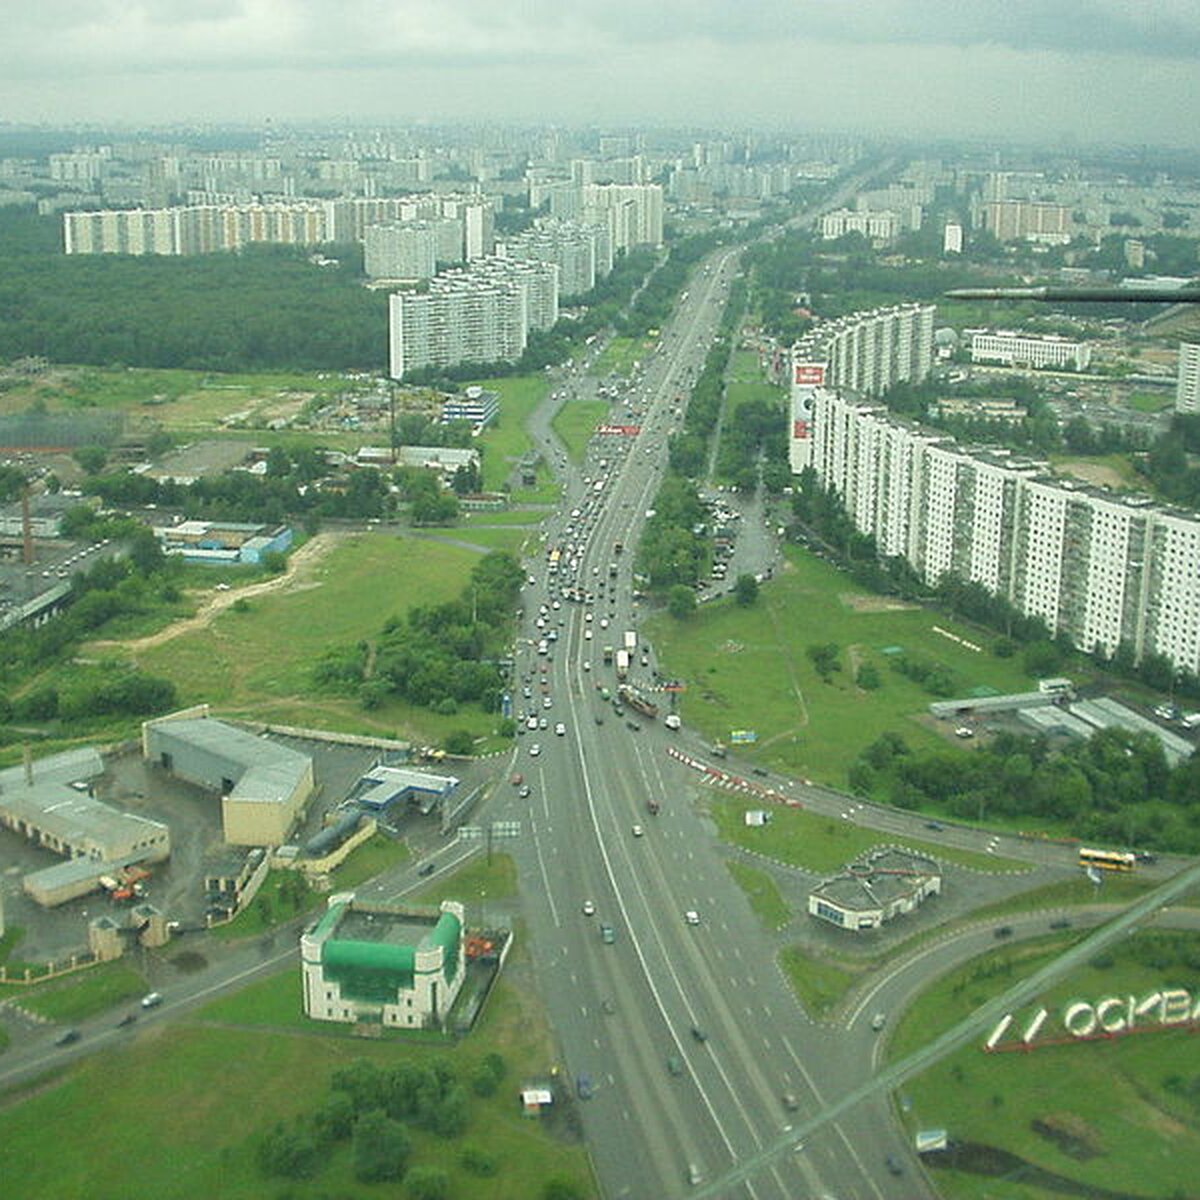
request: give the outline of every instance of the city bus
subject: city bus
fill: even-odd
[[[1132,871],[1136,863],[1136,856],[1130,852],[1113,851],[1081,847],[1079,851],[1079,865],[1083,868],[1093,867],[1106,870],[1121,871]]]

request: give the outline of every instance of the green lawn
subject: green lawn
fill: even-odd
[[[542,374],[476,381],[481,387],[500,393],[500,412],[496,421],[483,432],[478,440],[483,454],[483,487],[485,491],[500,491],[510,479],[516,466],[533,445],[527,431],[527,422],[530,414],[544,399],[549,389],[548,379]]]
[[[857,978],[856,974],[823,958],[814,958],[793,945],[785,948],[780,955],[780,964],[798,999],[808,1013],[818,1019],[827,1016],[836,1008]]]
[[[732,877],[746,895],[754,911],[768,931],[778,931],[791,919],[791,911],[774,880],[766,871],[735,860],[727,860],[726,865]]]
[[[882,844],[900,845],[942,861],[985,871],[1024,871],[1024,867],[1017,862],[953,848],[891,833],[884,834],[859,826],[853,822],[758,800],[721,798],[712,804],[711,810],[723,840],[787,864],[819,874],[830,874]],[[764,808],[764,803],[771,817],[765,826],[746,826],[744,818],[745,811]]]
[[[144,976],[128,962],[120,960],[99,964],[35,985],[0,985],[0,998],[14,999],[25,1009],[51,1021],[69,1023],[85,1019],[121,1003],[144,995],[148,989]]]
[[[475,1032],[463,1042],[429,1044],[429,1038],[357,1039],[299,1016],[299,988],[294,968],[180,1022],[142,1032],[135,1026],[124,1044],[84,1059],[0,1112],[0,1141],[4,1146],[5,1200],[66,1200],[143,1195],[166,1200],[258,1200],[263,1197],[315,1200],[327,1196],[392,1197],[401,1194],[394,1185],[364,1185],[353,1180],[349,1150],[337,1146],[316,1180],[293,1182],[264,1179],[255,1165],[255,1147],[274,1122],[314,1111],[328,1095],[331,1072],[360,1057],[381,1065],[444,1059],[466,1080],[486,1053],[497,1050],[508,1064],[508,1076],[490,1099],[469,1095],[470,1124],[464,1138],[445,1141],[414,1130],[412,1165],[436,1163],[449,1171],[452,1196],[520,1200],[538,1196],[546,1180],[559,1176],[573,1180],[586,1200],[595,1195],[583,1146],[564,1133],[567,1113],[559,1113],[554,1133],[520,1114],[515,1091],[529,1079],[545,1079],[557,1057],[541,1008],[528,990],[500,982]],[[482,1180],[465,1172],[458,1158],[468,1142],[497,1160],[497,1174]],[[286,1032],[286,1036],[263,1036],[263,1026]]]
[[[613,337],[598,358],[592,370],[592,374],[599,378],[613,373],[627,378],[632,372],[635,364],[647,356],[656,339],[642,338]]]
[[[1160,391],[1154,392],[1138,392],[1132,393],[1129,399],[1129,406],[1140,412],[1154,413],[1162,411],[1173,406],[1175,398],[1172,394]]]
[[[209,702],[224,714],[273,722],[435,742],[454,729],[467,728],[480,737],[489,737],[496,724],[496,716],[469,709],[447,717],[392,699],[371,712],[362,711],[354,698],[314,691],[310,682],[312,665],[327,648],[377,636],[384,622],[417,603],[435,603],[456,597],[478,555],[462,546],[399,536],[360,535],[348,538],[318,565],[308,585],[250,598],[246,612],[227,610],[206,627],[138,652],[137,658],[143,669],[174,681],[182,704]],[[497,546],[518,544],[526,532],[513,528],[448,534]],[[120,653],[119,645],[105,653]]]
[[[759,355],[755,350],[735,350],[731,355],[728,373],[731,382],[757,382],[762,380],[762,369],[760,365]]]
[[[1193,1086],[1200,1077],[1200,1050],[1194,1034],[1181,1029],[1107,1041],[1046,1046],[1029,1053],[985,1054],[980,1050],[987,1033],[904,1086],[908,1129],[944,1127],[952,1138],[1000,1148],[1042,1168],[1093,1187],[1138,1196],[1194,1195],[1195,1164],[1200,1161],[1200,1109],[1165,1085],[1172,1075]],[[1033,972],[1063,949],[1062,938],[996,950],[939,980],[901,1020],[890,1053],[899,1058],[970,1014],[975,1006]],[[1056,1015],[1067,1000],[1144,994],[1164,986],[1187,987],[1195,995],[1200,979],[1194,959],[1189,969],[1177,955],[1166,972],[1137,962],[1144,933],[1140,934],[1097,963],[1076,972],[1015,1018],[1019,1030],[1042,1002]],[[1046,1192],[995,1189],[998,1181],[957,1172],[936,1173],[941,1194],[953,1200],[989,1196],[1042,1196]],[[1035,1121],[1071,1130],[1082,1149],[1075,1154],[1034,1130]],[[1177,935],[1191,945],[1195,935]]]
[[[761,588],[757,603],[743,608],[729,598],[705,605],[684,623],[660,613],[647,622],[646,632],[670,674],[687,684],[679,709],[685,721],[712,739],[727,740],[732,729],[753,730],[759,739],[750,756],[785,772],[844,788],[849,767],[860,752],[885,731],[899,732],[912,747],[946,746],[947,742],[928,722],[929,694],[890,668],[884,649],[901,645],[909,654],[945,664],[953,672],[961,694],[983,684],[1001,691],[1025,690],[1031,685],[1016,659],[999,659],[985,650],[978,654],[934,632],[935,625],[986,647],[995,637],[924,609],[892,607],[892,601],[864,594],[848,577],[800,548],[788,548],[786,567]],[[841,668],[828,684],[821,681],[805,652],[808,644],[837,643]],[[858,689],[853,682],[855,665],[869,662],[877,666],[883,686],[871,693]]]
[[[566,446],[570,458],[577,463],[583,460],[587,445],[593,434],[596,426],[608,411],[609,405],[604,401],[577,400],[565,403],[553,419],[553,427]]]

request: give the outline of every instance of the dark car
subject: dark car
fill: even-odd
[[[418,870],[418,875],[424,877],[431,875],[436,869],[436,864],[431,861],[423,864],[421,866]]]
[[[937,831],[941,831],[944,827],[941,822],[934,820],[930,820],[925,823],[925,827],[930,830]]]
[[[72,1028],[68,1029],[61,1033],[55,1041],[56,1046],[65,1046],[73,1043],[79,1040],[81,1036],[80,1031]]]
[[[576,1083],[576,1090],[579,1099],[584,1100],[591,1099],[594,1095],[594,1085],[591,1076],[585,1073],[581,1073],[577,1078]]]
[[[998,939],[1006,938],[1012,935],[1013,931],[1012,927],[1007,925],[998,927],[994,930],[994,937]]]
[[[707,1034],[703,1029],[697,1026],[691,1026],[691,1035],[697,1042],[704,1043],[707,1039]]]
[[[885,1161],[888,1171],[894,1176],[899,1176],[903,1174],[903,1165],[896,1155],[888,1155]]]
[[[631,720],[626,722],[627,728],[632,731],[637,732],[641,730],[641,726],[636,722]]]
[[[1060,918],[1050,922],[1049,928],[1053,930],[1061,930],[1071,928],[1072,922],[1068,919],[1064,918]]]
[[[669,1073],[674,1076],[682,1076],[683,1068],[682,1060],[676,1055],[670,1055],[667,1059],[667,1065]]]
[[[128,1027],[137,1021],[137,1014],[131,1012],[124,1015],[117,1023],[117,1027]]]

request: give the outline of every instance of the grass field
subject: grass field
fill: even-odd
[[[1200,1161],[1200,1113],[1195,1104],[1164,1085],[1172,1075],[1191,1085],[1200,1077],[1200,1050],[1194,1033],[1179,1029],[1114,1040],[1044,1047],[1030,1053],[985,1055],[979,1047],[987,1034],[904,1086],[907,1128],[946,1128],[951,1138],[997,1147],[1045,1169],[1111,1194],[1166,1197],[1195,1195],[1195,1164]],[[937,982],[901,1020],[889,1053],[899,1058],[966,1017],[981,1002],[1033,972],[1064,948],[1062,938],[1013,946],[990,953]],[[1164,986],[1200,989],[1200,971],[1176,959],[1168,974],[1135,961],[1136,942],[1149,935],[1139,934],[1102,960],[1080,970],[1039,999],[1051,1011],[1053,1023],[1067,1000],[1146,994]],[[1008,1181],[940,1170],[935,1175],[942,1195],[958,1200],[992,1197],[1036,1198],[1048,1194]],[[1071,1133],[1070,1139],[1055,1140],[1034,1129],[1037,1122]],[[1013,1014],[1020,1030],[1032,1011]]]
[[[613,337],[599,356],[591,373],[600,378],[613,373],[627,378],[632,373],[635,364],[645,358],[653,344],[653,339]]]
[[[732,729],[753,730],[758,744],[749,750],[751,758],[790,773],[844,788],[848,769],[860,751],[886,731],[899,732],[912,747],[946,746],[946,739],[926,723],[930,696],[911,681],[890,669],[885,649],[900,646],[910,655],[941,663],[952,671],[960,694],[984,684],[1003,692],[1026,689],[1031,683],[1016,660],[973,651],[935,632],[934,625],[986,647],[990,636],[920,608],[894,606],[890,601],[861,593],[849,578],[804,550],[789,547],[784,568],[762,587],[756,605],[741,608],[728,598],[705,605],[684,623],[660,613],[647,623],[647,632],[669,674],[687,684],[679,709],[685,721],[713,739],[727,740]],[[805,652],[808,644],[837,643],[841,668],[828,683],[822,682]],[[883,685],[873,693],[858,689],[853,682],[857,665],[870,662],[877,666]]]
[[[381,535],[351,535],[317,565],[308,585],[251,598],[244,613],[229,609],[207,626],[139,651],[136,659],[145,670],[175,682],[181,705],[207,701],[224,714],[274,722],[437,742],[453,729],[467,728],[480,737],[488,737],[496,723],[496,716],[469,709],[448,717],[393,700],[370,712],[362,711],[354,698],[316,692],[311,685],[311,667],[326,649],[375,637],[388,617],[405,612],[414,603],[435,603],[458,595],[478,553],[438,541]],[[494,545],[520,543],[525,531],[514,529],[468,531],[467,536]]]
[[[127,962],[118,960],[89,967],[36,985],[0,984],[0,999],[16,999],[23,1008],[48,1020],[65,1023],[82,1020],[111,1008],[115,1005],[144,995],[148,989],[144,976]]]
[[[517,464],[533,446],[527,430],[527,421],[530,414],[544,398],[549,388],[549,381],[542,374],[477,381],[479,385],[500,395],[500,411],[498,419],[482,433],[478,441],[483,453],[483,487],[485,491],[500,491],[510,479]]]
[[[854,973],[824,958],[814,958],[793,945],[785,948],[780,955],[780,965],[801,1004],[810,1015],[818,1019],[826,1016],[835,1009],[858,976]]]
[[[748,898],[752,909],[769,931],[778,931],[791,919],[791,911],[772,877],[765,871],[734,860],[727,860],[726,865],[732,877]]]
[[[743,819],[746,810],[763,808],[763,801],[743,799],[724,799],[711,806],[722,840],[799,868],[819,874],[833,873],[849,862],[884,843],[904,846],[939,860],[983,871],[1022,871],[1024,867],[1014,861],[957,849],[891,833],[883,834],[859,826],[850,820],[841,820],[792,807],[769,806],[770,820],[765,826],[748,827]]]
[[[566,446],[570,458],[576,462],[581,462],[596,426],[607,412],[609,405],[604,401],[577,400],[565,403],[553,419],[553,427]]]
[[[138,1194],[168,1200],[257,1200],[265,1196],[312,1200],[330,1196],[380,1197],[400,1195],[395,1184],[364,1185],[353,1180],[349,1150],[337,1147],[316,1180],[291,1182],[264,1179],[255,1165],[256,1143],[275,1122],[314,1111],[328,1095],[331,1072],[360,1058],[385,1066],[444,1058],[467,1080],[485,1053],[498,1050],[509,1066],[508,1077],[491,1099],[469,1095],[470,1124],[464,1139],[445,1141],[414,1130],[412,1165],[436,1163],[449,1171],[452,1196],[523,1200],[539,1195],[546,1180],[559,1176],[573,1180],[584,1198],[593,1196],[590,1170],[583,1147],[563,1133],[566,1113],[558,1113],[557,1136],[520,1114],[514,1091],[529,1078],[545,1078],[556,1058],[543,1014],[529,990],[501,982],[473,1035],[461,1043],[352,1038],[345,1029],[329,1029],[300,1017],[298,977],[293,969],[202,1010],[195,1018],[142,1031],[135,1026],[125,1046],[90,1057],[0,1112],[0,1140],[5,1146],[4,1193],[6,1200],[70,1200],[83,1195],[106,1199]],[[458,1161],[467,1142],[495,1158],[498,1173],[484,1181],[469,1175]],[[263,1036],[264,1027],[290,1036]]]
[[[1140,412],[1153,413],[1159,412],[1171,407],[1174,403],[1174,395],[1157,390],[1156,392],[1136,392],[1131,395],[1128,402],[1130,407]]]

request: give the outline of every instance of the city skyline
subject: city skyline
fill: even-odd
[[[50,0],[6,14],[6,37],[0,51],[0,119],[15,123],[386,121],[489,121],[573,125],[593,122],[819,128],[897,135],[988,136],[1015,140],[1189,145],[1200,88],[1200,0],[1162,0],[1150,7],[1125,0],[1015,0],[1003,9],[971,0],[863,0],[853,5],[816,0],[757,0],[751,7],[724,0],[665,0],[651,9],[623,0],[597,5],[578,0],[530,0],[507,11],[480,0],[401,0],[387,6],[368,0],[148,0],[131,3]]]

